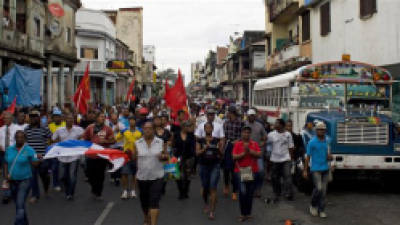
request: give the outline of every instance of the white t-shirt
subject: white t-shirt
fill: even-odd
[[[137,173],[136,175],[138,180],[153,180],[160,179],[164,177],[164,163],[159,160],[159,156],[162,152],[164,143],[160,138],[154,137],[154,138],[150,146],[148,146],[144,138],[142,138],[135,142],[137,153]]]
[[[293,138],[292,140],[292,135],[288,132],[287,131],[280,133],[275,130],[268,134],[268,143],[271,144],[271,156],[270,160],[273,162],[281,162],[290,161],[291,159],[289,149],[294,147]]]
[[[225,136],[222,124],[214,120],[213,125],[213,131],[212,136],[216,138],[224,138]],[[204,125],[207,123],[205,122],[201,123],[200,124],[197,128],[195,132],[195,136],[200,138],[204,138],[206,135],[204,129]]]

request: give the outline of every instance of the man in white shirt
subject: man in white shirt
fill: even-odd
[[[15,124],[18,130],[23,130],[30,124],[26,123],[26,114],[24,112],[20,111],[19,113],[18,111],[17,119],[17,123]]]
[[[60,163],[61,162],[64,169],[64,176],[63,174],[65,185],[65,192],[67,200],[72,200],[75,190],[77,180],[77,176],[79,164],[79,157],[69,157],[64,160],[60,159]],[[82,136],[84,132],[83,128],[74,125],[74,117],[71,113],[65,116],[66,123],[66,127],[61,127],[56,130],[52,136],[52,141],[57,142],[71,140],[79,140]]]
[[[0,151],[3,152],[10,146],[15,144],[15,135],[16,131],[20,130],[24,130],[22,128],[13,123],[12,124],[13,119],[13,115],[9,112],[4,112],[3,114],[4,124],[0,129]]]
[[[207,121],[199,124],[195,132],[195,136],[198,138],[204,138],[205,136],[204,125],[208,122],[212,123],[214,127],[212,135],[213,137],[221,139],[221,140],[225,138],[225,136],[222,124],[216,121],[215,118],[216,111],[212,108],[208,108],[210,109],[207,109]]]
[[[267,141],[271,146],[272,150],[270,160],[272,163],[272,178],[273,190],[275,195],[274,202],[279,201],[279,198],[282,193],[281,178],[283,178],[283,189],[285,196],[288,200],[293,200],[292,178],[291,175],[291,163],[294,146],[293,140],[291,134],[285,130],[285,121],[281,119],[277,119],[275,125],[275,130],[269,133]]]

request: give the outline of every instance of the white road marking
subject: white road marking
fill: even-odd
[[[109,214],[112,209],[114,205],[114,202],[109,202],[106,206],[105,208],[94,224],[95,225],[101,225],[103,223],[107,216]]]

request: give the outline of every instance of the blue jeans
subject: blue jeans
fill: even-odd
[[[38,178],[40,177],[42,181],[44,189],[44,190],[47,194],[49,188],[50,182],[49,170],[50,166],[50,160],[43,160],[37,167],[33,167],[33,174],[31,180],[32,193],[32,197],[34,197],[39,198],[40,196],[39,182]]]
[[[240,181],[240,175],[239,173],[235,173],[236,178],[239,182],[239,204],[242,217],[243,216],[250,216],[252,211],[253,198],[255,189],[256,189],[256,182],[258,178],[259,180],[259,174],[257,173],[254,174],[254,180],[245,182]]]
[[[218,183],[220,176],[220,165],[218,164],[213,164],[211,165],[200,165],[200,176],[202,185],[205,190],[213,189],[217,189]]]
[[[56,187],[60,186],[59,177],[59,173],[60,163],[57,158],[53,158],[52,160],[51,158],[51,167],[53,182],[53,187]]]
[[[282,186],[281,179],[283,179],[283,188],[284,194],[288,197],[293,197],[293,193],[292,180],[291,169],[292,163],[291,161],[287,161],[285,162],[273,162],[272,165],[272,181],[273,189],[275,196],[275,197],[279,197],[282,193]]]
[[[16,206],[16,215],[14,225],[27,225],[29,224],[28,219],[26,214],[25,203],[31,186],[29,178],[25,180],[17,181],[11,181],[10,183],[10,187],[12,195],[13,201],[15,202]]]
[[[258,159],[257,160],[259,170],[258,175],[257,174],[255,182],[256,184],[256,190],[258,190],[260,191],[263,185],[264,178],[265,174],[264,169],[264,159],[263,157]]]
[[[73,196],[75,192],[76,182],[77,184],[77,179],[79,164],[79,160],[77,160],[70,163],[62,163],[62,164],[64,171],[63,180],[64,178],[65,192],[66,196]]]
[[[325,208],[325,200],[327,191],[328,179],[329,171],[314,171],[313,173],[312,171],[312,175],[314,186],[314,188],[312,194],[312,198],[311,203],[312,207],[317,208],[319,212],[324,212]]]

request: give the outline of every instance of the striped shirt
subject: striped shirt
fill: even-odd
[[[29,146],[30,146],[39,154],[44,154],[48,146],[48,142],[52,135],[51,131],[47,127],[43,127],[33,128],[29,126],[24,131],[26,135],[26,140]]]

